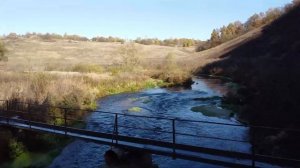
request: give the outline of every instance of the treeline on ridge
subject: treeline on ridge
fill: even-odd
[[[53,42],[56,40],[63,40],[80,41],[84,41],[105,42],[116,42],[123,43],[127,41],[133,41],[133,42],[145,45],[157,45],[166,46],[189,47],[196,46],[203,42],[202,41],[193,39],[185,38],[172,38],[161,40],[157,38],[137,38],[134,40],[128,40],[117,37],[113,37],[111,36],[107,37],[101,36],[93,37],[90,39],[86,37],[77,35],[70,35],[66,34],[62,35],[55,33],[44,33],[46,34],[33,32],[31,33],[27,33],[24,35],[20,35],[16,33],[11,33],[3,37],[5,38],[13,40],[20,38],[24,38],[39,39],[44,41]]]
[[[272,8],[265,12],[262,12],[258,14],[257,13],[248,18],[248,20],[244,23],[237,21],[230,23],[226,26],[224,26],[220,28],[213,29],[210,39],[205,42],[200,44],[197,48],[196,51],[201,51],[212,48],[228,41],[238,37],[256,28],[258,28],[264,25],[266,25],[272,22],[278,18],[292,9],[295,5],[299,4],[300,0],[294,0],[292,3],[288,4],[281,8]]]
[[[203,42],[202,41],[193,39],[185,38],[172,38],[168,39],[160,40],[156,38],[137,38],[137,39],[133,41],[140,44],[149,45],[155,45],[170,46],[187,47],[196,46],[194,45],[198,45]]]

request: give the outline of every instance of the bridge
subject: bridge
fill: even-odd
[[[262,167],[275,165],[282,166],[300,167],[300,160],[258,154],[255,149],[254,140],[249,140],[250,138],[243,139],[223,137],[216,137],[211,135],[197,134],[193,134],[193,132],[184,132],[180,131],[183,124],[179,123],[187,123],[184,125],[190,125],[196,123],[222,127],[233,127],[241,129],[250,130],[253,135],[256,130],[282,131],[282,128],[274,128],[258,126],[247,126],[239,124],[223,123],[204,121],[189,120],[161,117],[153,117],[101,111],[92,111],[92,114],[103,115],[110,116],[111,121],[108,123],[100,123],[99,127],[104,124],[113,130],[109,131],[101,129],[93,131],[78,126],[78,123],[86,123],[82,116],[73,117],[75,113],[84,110],[49,106],[26,103],[4,101],[0,100],[0,126],[29,130],[39,132],[66,136],[105,145],[116,146],[121,148],[139,150],[159,155],[168,156],[177,159],[182,159],[194,161],[227,167]],[[131,117],[137,120],[157,120],[162,121],[166,126],[167,130],[160,128],[151,128],[133,127],[119,121],[127,117]],[[143,132],[149,131],[160,136],[165,134],[171,137],[162,140],[154,137],[138,136],[125,134],[119,129],[134,130],[139,130]],[[231,150],[225,147],[229,142],[232,145],[242,143],[249,146],[249,150],[245,151]],[[217,140],[224,148],[217,148],[201,145],[201,142],[205,139],[212,142]],[[195,143],[191,144],[187,144],[180,141],[184,137],[191,137],[195,139]],[[284,129],[284,131],[288,131],[300,133],[298,130],[290,130]]]

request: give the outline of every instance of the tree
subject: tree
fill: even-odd
[[[202,51],[216,46],[233,39],[242,35],[243,34],[261,26],[268,24],[272,22],[298,5],[300,5],[300,0],[293,0],[293,2],[289,4],[288,4],[283,8],[276,8],[270,9],[266,12],[262,12],[258,14],[255,14],[248,18],[248,19],[244,24],[239,21],[234,22],[222,27],[219,29],[215,29],[212,31],[210,39],[203,43],[199,43],[197,49],[196,47],[196,51]]]
[[[226,26],[223,26],[220,30],[220,39],[222,43],[228,41],[229,40],[229,36],[228,31]]]
[[[258,27],[262,25],[262,18],[263,18],[262,14],[258,15],[260,14],[255,14],[253,15],[249,18],[245,24],[246,27],[248,31]]]
[[[184,41],[182,43],[182,47],[189,47],[194,45],[194,41],[191,39],[185,39],[181,40]]]
[[[97,42],[119,42],[124,43],[125,41],[126,40],[116,37],[109,36],[108,38],[100,36],[100,37],[98,36],[97,37],[93,37],[91,40]],[[89,39],[84,39],[84,37],[81,37],[81,40],[86,40],[86,41]]]
[[[5,55],[6,51],[7,51],[3,43],[0,41],[0,61],[8,61],[8,59]]]
[[[123,66],[127,68],[132,70],[133,69],[139,65],[141,60],[141,56],[138,52],[138,50],[134,44],[135,43],[130,43],[125,45],[124,45],[121,47],[119,52],[122,58],[122,62]]]
[[[300,4],[300,0],[293,0],[292,3],[293,5],[297,5]]]
[[[238,36],[244,33],[245,32],[245,28],[243,24],[243,23],[240,22],[240,21],[236,21],[233,23],[235,27],[235,35]]]
[[[214,29],[211,34],[211,38],[210,39],[211,43],[211,47],[214,47],[220,44],[220,30],[216,29]]]
[[[11,40],[16,40],[18,38],[18,34],[14,33],[11,33],[5,37]]]
[[[276,9],[270,9],[265,13],[265,17],[263,19],[264,24],[270,23],[271,22],[278,18],[282,15],[282,10],[278,8],[274,8]]]

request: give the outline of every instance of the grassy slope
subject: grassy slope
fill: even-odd
[[[299,55],[300,45],[299,41],[300,37],[300,6],[274,22],[270,25],[264,28],[261,34],[231,51],[219,56],[220,60],[211,64],[205,66],[202,70],[202,72],[209,73],[214,73],[220,75],[227,75],[232,77],[237,81],[245,85],[256,92],[253,98],[253,102],[256,108],[257,112],[259,107],[264,107],[263,113],[255,115],[256,120],[260,117],[264,118],[272,116],[273,119],[277,118],[280,121],[286,119],[286,121],[290,122],[298,119],[290,116],[282,118],[282,116],[275,116],[281,111],[283,113],[297,115],[294,111],[299,111],[298,104],[290,99],[293,98],[299,98],[299,82],[300,76]],[[258,100],[262,101],[260,103],[256,102]],[[281,108],[279,105],[286,106]],[[268,124],[272,124],[273,121]]]
[[[230,41],[224,43],[220,45],[210,49],[199,52],[193,53],[192,56],[187,58],[186,61],[189,65],[190,64],[199,71],[201,68],[209,63],[220,60],[220,57],[225,54],[229,52],[247,42],[261,35],[262,31],[262,28],[257,28],[245,34]]]
[[[32,39],[21,39],[13,40],[3,39],[4,42],[8,51],[7,56],[10,58],[5,69],[10,70],[24,71],[33,70],[42,71],[50,67],[50,68],[55,67],[55,70],[62,70],[67,67],[81,63],[88,64],[92,64],[109,65],[117,63],[118,64],[121,60],[121,56],[119,55],[119,51],[123,44],[118,43],[100,42],[85,42],[77,41],[57,40],[53,42],[49,42]],[[190,67],[198,68],[214,61],[219,60],[219,57],[248,41],[260,35],[263,28],[258,28],[237,38],[210,49],[200,52],[194,52],[194,47],[187,48],[150,45],[146,45],[136,44],[136,48],[139,50],[139,54],[142,55],[143,62],[147,64],[161,64],[168,53],[173,53],[176,59],[179,63],[187,65]]]
[[[78,64],[79,63],[108,65],[116,63],[120,63],[121,57],[119,54],[120,49],[123,44],[117,43],[93,42],[85,42],[75,41],[59,40],[52,42],[47,42],[39,40],[29,39],[6,40],[3,40],[8,50],[7,56],[9,57],[8,70],[17,70],[21,71],[26,70],[36,70],[40,71],[45,69],[45,67],[51,67],[55,66],[57,69],[61,69],[70,65]],[[136,44],[136,48],[139,50],[139,54],[143,57],[144,61],[148,63],[160,63],[164,59],[167,54],[171,52],[179,59],[189,56],[193,52],[193,48],[180,48],[152,45],[144,45]]]

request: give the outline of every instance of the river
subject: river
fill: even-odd
[[[136,115],[160,117],[217,122],[235,124],[239,124],[230,110],[220,108],[221,102],[221,97],[227,93],[230,84],[217,79],[212,79],[195,77],[191,89],[175,88],[157,88],[144,90],[136,93],[126,93],[113,95],[105,97],[99,100],[98,104],[101,111],[113,112]],[[79,140],[76,140],[64,148],[62,152],[53,162],[49,168],[63,168],[67,167],[74,168],[78,167],[91,168],[100,167],[104,162],[103,153],[111,147]],[[200,123],[190,123],[180,122],[176,124],[176,131],[181,132],[186,132],[200,135],[241,140],[248,140],[248,129],[243,127],[226,126]],[[207,147],[245,152],[250,152],[251,145],[247,143],[226,142],[204,138],[182,137],[176,139],[178,143],[199,145]],[[132,117],[125,117],[119,120],[120,125],[125,125],[133,127],[152,128],[156,130],[170,130],[171,124],[164,120],[140,119]],[[216,166],[190,161],[187,161],[178,159],[174,160],[168,157],[153,155],[153,162],[161,168],[185,168],[218,167]],[[111,124],[113,120],[113,116],[99,113],[92,113],[88,116],[86,129],[97,131],[101,131],[112,132],[113,127],[105,124]],[[172,138],[171,135],[161,133],[131,129],[119,128],[120,134],[138,137],[151,138],[162,140],[168,140]]]

